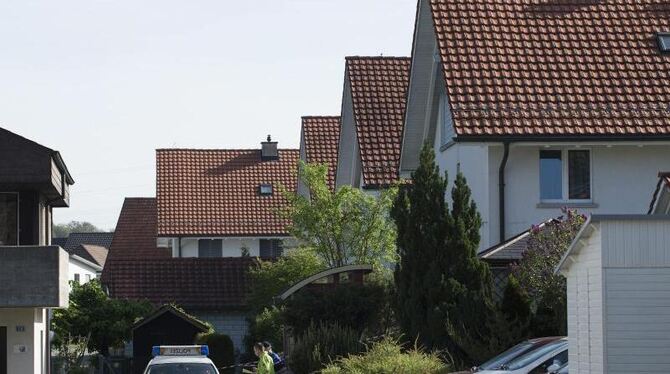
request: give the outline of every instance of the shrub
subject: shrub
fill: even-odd
[[[338,374],[343,373],[366,374],[370,373],[379,374],[393,374],[397,373],[408,374],[441,373],[447,373],[448,367],[443,363],[438,355],[425,353],[417,349],[414,349],[404,352],[398,342],[391,338],[386,338],[378,343],[374,343],[366,353],[361,355],[351,355],[327,366],[322,372],[324,374]]]
[[[218,368],[235,364],[234,346],[230,337],[224,334],[210,333],[206,333],[200,334],[196,337],[196,344],[205,344],[209,346],[209,350],[210,352],[209,357]],[[220,371],[222,373],[234,373],[234,368]]]
[[[247,335],[244,339],[245,344],[245,348],[250,349],[255,342],[264,341],[269,341],[272,345],[275,352],[283,352],[283,328],[281,319],[282,309],[275,307],[265,308],[265,309],[251,320],[249,324],[249,330]]]
[[[294,333],[298,335],[303,333],[311,324],[329,324],[336,323],[341,326],[351,328],[359,332],[371,327],[376,332],[383,330],[383,326],[378,326],[387,305],[387,292],[383,285],[377,284],[367,284],[363,285],[341,285],[329,291],[303,289],[286,302],[285,312],[283,314],[285,323],[293,328]]]
[[[359,340],[359,335],[353,329],[335,324],[323,324],[315,325],[313,324],[302,334],[297,339],[294,347],[289,358],[289,364],[291,369],[297,374],[307,374],[321,369],[326,365],[336,360],[351,354],[359,353],[363,350],[364,346]]]

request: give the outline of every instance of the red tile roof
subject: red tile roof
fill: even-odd
[[[660,55],[656,41],[656,32],[670,30],[670,9],[656,0],[536,0],[429,0],[431,7],[444,75],[457,134],[462,136],[475,135],[543,136],[626,135],[670,135],[670,55]]]
[[[331,189],[334,189],[338,155],[338,149],[341,125],[340,116],[304,116],[302,119],[302,137],[304,141],[305,162],[312,163],[325,164],[328,168],[328,184]]]
[[[174,303],[188,310],[215,310],[243,308],[250,286],[248,268],[253,264],[254,258],[238,257],[229,257],[225,258],[160,258],[141,260],[119,260],[109,261],[104,271],[103,283],[108,289],[112,297],[124,299],[147,300],[157,305],[168,303]]]
[[[406,98],[409,77],[410,57],[346,57],[346,65],[352,96],[352,101],[361,160],[364,185],[374,187],[387,186],[398,180],[398,173]]]
[[[155,198],[126,198],[122,207],[110,248],[107,260],[108,262],[117,259],[130,259],[171,258],[171,253],[166,248],[157,248],[156,237],[156,223],[157,211]]]
[[[157,305],[174,302],[187,309],[212,310],[243,307],[249,287],[247,270],[254,260],[247,258],[172,258],[168,249],[156,247],[156,200],[152,198],[127,198],[123,206],[112,242],[108,258],[102,274],[102,281],[112,297],[126,299],[147,300]]]
[[[287,203],[280,192],[280,187],[294,192],[297,185],[297,164],[299,156],[299,150],[279,150],[279,160],[261,160],[260,150],[217,150],[163,149],[157,151],[157,190],[158,236],[277,236],[288,235],[286,228],[288,221],[278,218],[277,211]],[[265,183],[273,184],[273,194],[269,196],[260,196],[259,185]]]

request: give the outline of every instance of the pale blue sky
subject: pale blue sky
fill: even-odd
[[[342,90],[344,55],[410,55],[416,0],[271,0],[244,1],[182,0],[51,1],[7,0],[0,3],[0,126],[60,151],[76,181],[70,208],[54,210],[54,221],[86,220],[106,229],[114,227],[124,196],[155,196],[154,149],[165,147],[221,148],[254,148],[270,132],[282,147],[298,147],[301,115],[339,114]]]

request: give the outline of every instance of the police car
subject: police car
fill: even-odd
[[[152,350],[153,359],[148,364],[143,374],[220,374],[211,360],[207,357],[209,353],[209,349],[207,345],[194,345],[192,346],[154,346]]]

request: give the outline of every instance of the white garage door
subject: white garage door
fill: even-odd
[[[605,345],[607,372],[612,374],[623,373],[629,374],[662,373],[670,373],[670,268],[610,268],[605,270],[605,318]]]

